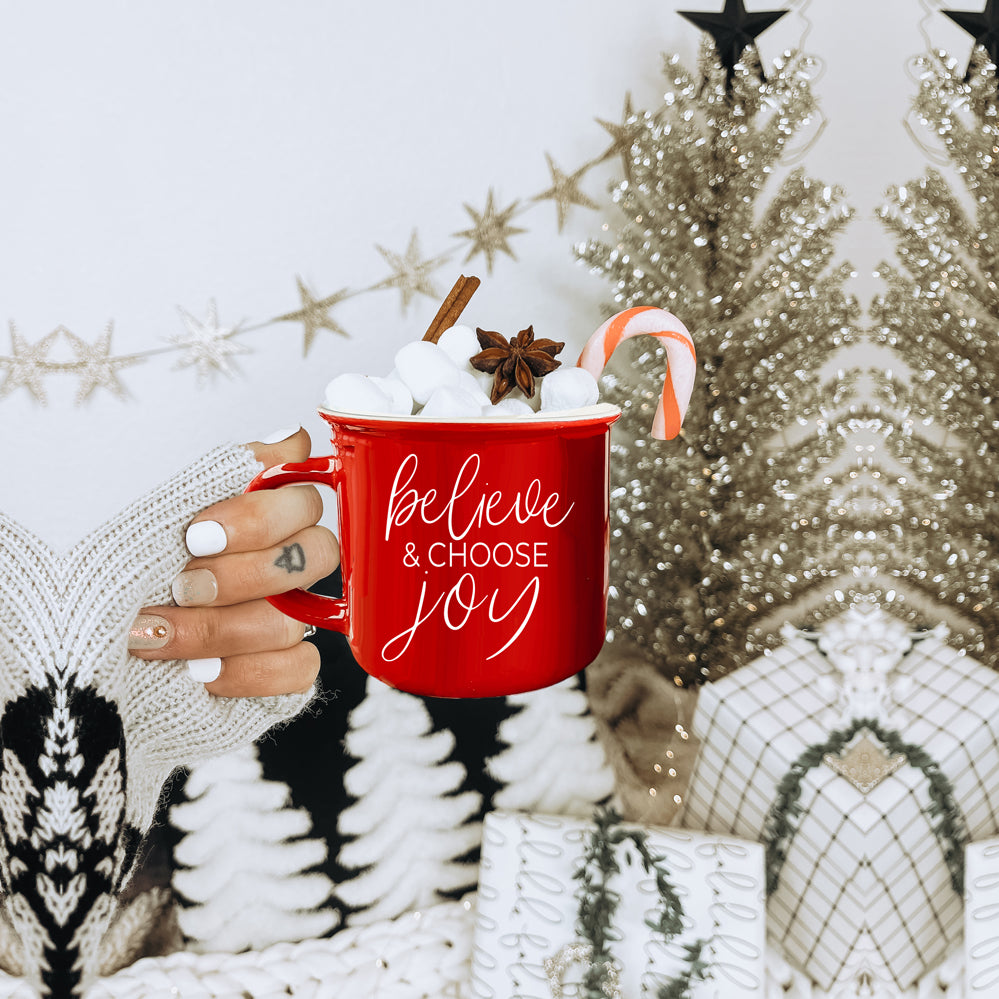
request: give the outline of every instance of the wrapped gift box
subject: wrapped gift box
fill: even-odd
[[[899,990],[908,988],[944,957],[962,935],[962,905],[932,826],[928,780],[921,770],[905,764],[865,793],[823,763],[805,773],[799,803],[805,813],[791,821],[797,829],[768,907],[768,933],[774,945],[824,990],[856,978],[858,952],[880,965],[870,977],[880,979],[883,971]],[[833,670],[811,641],[792,636],[779,650],[702,689],[692,728],[703,743],[689,786],[683,826],[759,840],[781,780],[805,748],[826,742],[833,731],[844,727]],[[894,699],[886,727],[896,729],[905,743],[924,748],[948,778],[972,840],[999,832],[999,686],[993,673],[933,635],[920,640],[900,661],[892,677]]]
[[[968,999],[989,999],[999,994],[999,839],[995,838],[969,844],[966,851],[966,896],[964,949],[965,957],[965,993]]]
[[[692,989],[694,999],[764,999],[765,943],[763,856],[760,845],[730,837],[625,824],[628,829],[644,828],[650,850],[662,857],[684,909],[684,932],[668,944],[645,924],[659,913],[659,897],[653,876],[645,874],[633,848],[621,843],[620,871],[608,886],[622,897],[613,922],[618,937],[611,949],[620,966],[620,994],[629,999],[655,995],[657,985],[686,968],[686,946],[704,940],[703,958],[709,965],[709,977]],[[471,995],[480,999],[551,999],[553,992],[544,961],[580,939],[576,930],[578,882],[572,877],[580,865],[593,826],[589,821],[574,818],[498,812],[485,819],[473,949]],[[578,964],[566,969],[561,995],[578,996],[583,970]],[[628,849],[633,862],[624,861]]]

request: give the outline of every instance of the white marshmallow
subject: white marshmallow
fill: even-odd
[[[514,398],[520,398],[534,412],[540,411],[542,407],[542,395],[540,389],[544,383],[543,379],[540,383],[536,382],[534,395],[531,397],[524,396],[518,388],[514,390],[519,394]],[[551,376],[544,376],[546,378]]]
[[[345,373],[335,377],[326,387],[324,395],[326,406],[331,409],[347,412],[388,415],[392,413],[392,400],[388,393],[376,383],[374,379],[364,375],[355,373]]]
[[[468,361],[474,355],[479,353],[482,349],[475,333],[470,327],[462,325],[456,325],[443,332],[436,343],[459,367],[468,367]]]
[[[469,371],[461,371],[459,376],[458,387],[464,389],[479,399],[482,406],[492,405],[489,396],[473,373]],[[489,375],[490,380],[489,383],[491,385],[492,379]]]
[[[475,381],[481,391],[488,397],[490,396],[495,376],[491,373],[477,371],[466,365],[466,373],[470,375]]]
[[[480,416],[482,411],[481,401],[478,395],[461,386],[454,386],[444,385],[435,390],[422,409],[421,415],[443,419],[474,417]]]
[[[454,362],[438,345],[428,341],[419,340],[407,344],[400,349],[395,356],[395,367],[399,378],[406,386],[416,403],[425,404],[436,389],[445,386],[455,386],[458,382],[461,369]]]
[[[391,411],[393,415],[411,415],[413,408],[413,399],[409,390],[398,376],[397,372],[393,370],[387,377],[372,377],[372,381],[388,395],[391,401]]]
[[[532,416],[534,412],[525,400],[507,396],[494,405],[490,404],[483,411],[483,416],[512,417]]]
[[[541,411],[561,411],[582,408],[596,404],[599,398],[599,387],[592,375],[583,368],[564,366],[543,377],[540,384]]]

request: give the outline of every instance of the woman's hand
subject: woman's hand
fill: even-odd
[[[299,587],[307,587],[333,572],[339,564],[339,546],[333,533],[317,525],[323,509],[318,491],[313,486],[292,486],[277,490],[256,492],[224,500],[199,513],[188,529],[186,541],[193,558],[175,579],[171,590],[178,607],[145,607],[130,630],[129,649],[134,656],[149,660],[187,659],[192,678],[204,682],[211,693],[229,697],[264,696],[299,692],[310,688],[319,672],[319,652],[303,639],[307,627],[280,612],[263,598]],[[302,428],[280,443],[248,445],[265,467],[308,459],[312,442]]]

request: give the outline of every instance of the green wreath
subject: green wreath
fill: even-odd
[[[588,964],[583,983],[585,999],[604,999],[613,992],[607,987],[616,975],[615,960],[610,949],[614,916],[620,902],[620,895],[609,888],[610,877],[620,871],[616,847],[627,841],[632,844],[646,873],[654,875],[661,904],[657,919],[646,919],[646,925],[669,941],[681,933],[683,912],[681,901],[669,880],[669,873],[662,863],[665,858],[653,854],[648,845],[646,832],[621,828],[622,817],[611,808],[601,808],[595,813],[593,830],[589,836],[583,857],[573,877],[581,883],[578,890],[577,931],[590,948]],[[655,999],[686,999],[693,983],[704,979],[708,965],[701,959],[705,941],[699,940],[687,946],[686,967],[676,976],[660,984]]]
[[[766,890],[768,897],[778,888],[781,871],[797,828],[797,823],[804,811],[800,803],[803,779],[808,772],[821,764],[826,754],[839,754],[861,729],[867,729],[893,754],[904,754],[909,764],[922,772],[928,782],[930,802],[925,811],[931,821],[931,827],[941,847],[953,890],[963,897],[964,877],[964,848],[969,839],[965,821],[955,799],[953,785],[930,755],[920,746],[905,742],[897,731],[887,729],[872,719],[860,719],[852,722],[846,729],[834,731],[826,742],[810,746],[801,753],[777,786],[777,795],[767,814],[761,839],[765,849]]]

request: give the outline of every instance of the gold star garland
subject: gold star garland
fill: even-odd
[[[302,322],[304,330],[303,357],[307,354],[320,330],[324,329],[343,336],[350,336],[329,314],[329,310],[341,302],[354,296],[347,288],[320,299],[316,299],[301,277],[296,277],[301,304],[301,309],[278,316],[275,321],[280,322]]]
[[[50,364],[47,360],[48,353],[53,343],[60,333],[58,329],[50,333],[34,344],[29,344],[19,333],[13,321],[10,322],[10,334],[12,346],[12,356],[0,359],[6,368],[6,375],[0,386],[0,399],[21,386],[27,389],[34,399],[44,405],[47,401],[43,381],[43,374]]]
[[[109,323],[103,332],[92,345],[65,328],[59,328],[59,332],[68,340],[76,359],[68,365],[79,377],[80,381],[76,400],[78,404],[88,399],[97,388],[103,388],[119,398],[125,398],[127,393],[117,374],[119,369],[137,363],[137,359],[129,356],[112,356],[110,352],[112,325]]]
[[[585,172],[585,167],[578,170],[571,175],[563,173],[557,166],[550,155],[546,153],[549,168],[552,176],[553,186],[536,196],[534,200],[543,200],[550,199],[556,201],[558,218],[558,231],[562,233],[569,208],[574,204],[593,209],[599,208],[597,204],[579,189],[579,183]]]
[[[423,294],[433,299],[442,297],[431,280],[432,273],[448,259],[449,255],[445,254],[434,258],[422,259],[417,232],[414,228],[408,247],[404,254],[398,254],[376,245],[377,250],[393,269],[393,275],[381,283],[381,287],[394,287],[400,289],[402,308],[404,314],[415,294]]]
[[[220,325],[215,301],[209,302],[207,318],[200,322],[182,307],[178,309],[184,331],[164,337],[161,345],[120,355],[110,354],[110,324],[92,345],[62,325],[32,344],[19,333],[12,319],[10,353],[0,352],[0,402],[19,388],[25,388],[38,404],[47,405],[46,378],[54,373],[73,374],[79,379],[76,405],[86,402],[99,387],[124,400],[129,392],[116,374],[122,368],[139,364],[161,355],[178,355],[174,370],[193,369],[199,388],[209,383],[219,374],[231,377],[236,371],[233,357],[253,352],[243,338],[281,323],[302,324],[304,357],[324,331],[349,338],[350,333],[333,314],[337,306],[348,300],[395,288],[400,292],[401,311],[405,314],[414,298],[422,294],[436,300],[440,297],[432,275],[462,253],[464,264],[482,258],[490,275],[502,254],[516,261],[515,238],[531,231],[513,223],[546,201],[554,203],[557,231],[562,232],[573,206],[595,211],[599,204],[584,191],[583,183],[590,170],[617,156],[628,179],[633,166],[629,152],[652,112],[636,113],[628,92],[619,123],[594,119],[611,136],[611,143],[570,173],[560,168],[549,153],[545,154],[552,185],[537,193],[499,205],[493,187],[488,188],[482,210],[467,202],[463,206],[473,224],[452,234],[459,242],[429,257],[421,252],[418,230],[413,229],[407,248],[401,252],[374,244],[391,271],[387,277],[363,287],[345,287],[328,295],[317,295],[299,275],[295,278],[300,302],[299,307],[262,321],[231,326]],[[59,341],[68,342],[75,355],[72,360],[50,360],[49,351]]]
[[[464,262],[468,263],[480,252],[486,257],[487,271],[492,274],[495,253],[504,252],[516,261],[516,257],[508,242],[512,236],[526,232],[526,230],[511,226],[509,221],[518,211],[519,202],[515,201],[505,209],[497,211],[494,204],[494,193],[490,187],[487,197],[485,210],[481,213],[466,203],[464,207],[473,220],[472,228],[455,233],[454,235],[468,240],[471,246]]]
[[[300,306],[261,322],[229,326],[220,324],[215,301],[210,302],[204,322],[179,307],[182,331],[164,338],[160,346],[118,355],[110,353],[111,323],[92,344],[62,325],[32,343],[10,322],[10,352],[0,351],[0,402],[21,387],[40,405],[47,405],[46,381],[51,374],[70,374],[79,379],[75,405],[86,403],[99,388],[123,400],[129,393],[117,374],[122,368],[143,363],[160,355],[177,355],[175,369],[193,369],[199,388],[221,374],[230,377],[236,372],[234,356],[252,353],[244,337],[284,322],[302,325],[304,357],[323,331],[346,338],[351,335],[335,316],[335,308],[349,299],[397,288],[403,315],[419,294],[436,300],[441,297],[433,275],[463,252],[465,264],[482,257],[490,275],[500,254],[516,260],[513,241],[530,230],[513,222],[544,201],[555,204],[558,232],[562,232],[573,205],[594,211],[598,205],[581,187],[589,170],[615,156],[621,156],[627,169],[626,154],[635,125],[629,94],[620,125],[596,119],[610,134],[614,142],[570,173],[564,172],[546,152],[552,185],[538,193],[500,205],[492,187],[488,188],[483,209],[464,203],[472,225],[452,234],[459,242],[434,255],[424,255],[416,228],[403,252],[374,244],[391,271],[388,276],[367,286],[355,288],[344,287],[328,295],[317,295],[299,275],[296,280]],[[48,355],[60,343],[68,346],[75,356],[68,360],[54,360]]]
[[[205,321],[200,321],[183,309],[179,310],[187,333],[170,336],[169,342],[185,352],[175,367],[180,368],[193,366],[196,370],[199,384],[203,384],[216,371],[228,376],[232,376],[231,358],[238,354],[249,353],[249,349],[234,339],[239,327],[225,328],[219,325],[216,304],[210,301]]]

